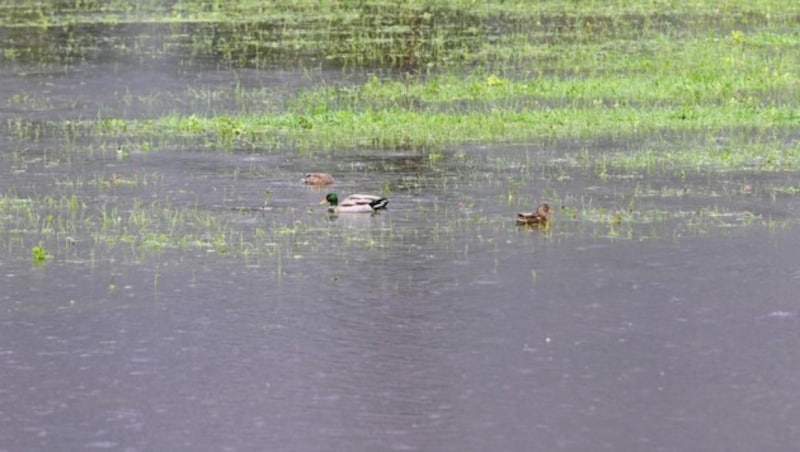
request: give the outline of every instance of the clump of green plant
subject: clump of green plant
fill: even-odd
[[[33,262],[36,264],[43,264],[48,257],[48,255],[44,247],[40,244],[33,247],[32,250]]]

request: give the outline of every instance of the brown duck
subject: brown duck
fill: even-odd
[[[306,173],[302,181],[306,184],[311,185],[329,185],[334,183],[334,179],[329,173],[324,173],[314,172],[314,173]]]
[[[543,203],[538,206],[536,210],[531,212],[518,212],[516,221],[517,225],[543,226],[547,226],[553,211],[547,203]]]

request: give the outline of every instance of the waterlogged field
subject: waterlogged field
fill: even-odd
[[[588,450],[788,450],[800,439],[797,400],[797,229],[800,164],[800,7],[776,1],[686,2],[479,2],[452,0],[421,2],[237,2],[18,2],[0,7],[0,376],[0,448],[16,449],[239,450]],[[389,209],[376,215],[329,215],[319,201],[328,191],[376,193],[389,198]],[[530,211],[543,201],[556,209],[549,227],[517,228],[516,211]],[[299,180],[307,171],[329,171],[337,180],[330,188],[305,187]]]

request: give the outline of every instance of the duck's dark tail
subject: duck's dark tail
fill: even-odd
[[[370,203],[371,208],[376,211],[381,209],[385,209],[387,207],[389,200],[386,198],[382,197],[380,198],[375,200]]]

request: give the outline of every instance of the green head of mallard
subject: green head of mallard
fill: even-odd
[[[329,204],[334,207],[338,205],[338,197],[336,193],[328,193],[324,199],[319,203],[322,204]]]

